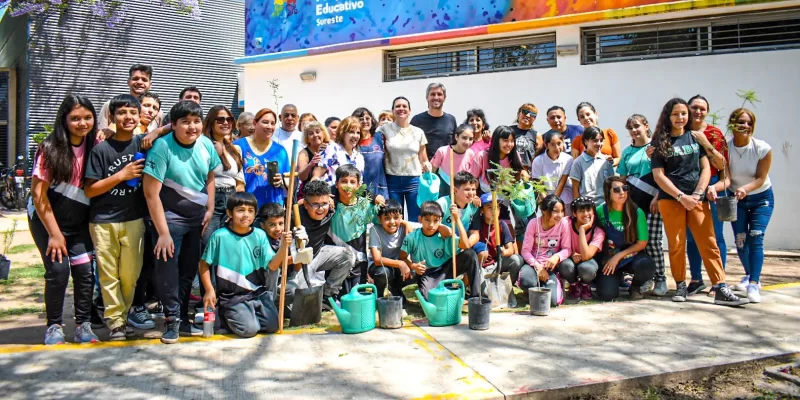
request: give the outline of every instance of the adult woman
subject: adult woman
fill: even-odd
[[[392,104],[394,122],[380,127],[378,131],[385,135],[385,171],[389,196],[401,204],[406,203],[408,220],[417,221],[419,214],[419,207],[416,201],[420,175],[424,172],[430,171],[431,167],[427,157],[426,148],[427,140],[423,131],[416,127],[410,125],[410,102],[404,97],[397,97]]]
[[[724,135],[720,129],[705,122],[709,107],[708,101],[702,95],[696,95],[688,101],[691,117],[691,133],[701,147],[705,149],[709,162],[710,175],[709,186],[717,183],[720,179],[719,171],[724,169],[725,161],[724,155],[726,146]],[[687,231],[687,254],[690,268],[691,278],[687,291],[691,295],[699,292],[706,287],[703,281],[701,266],[702,261],[698,247],[691,233]],[[723,270],[725,269],[727,256],[727,247],[724,239],[723,222],[718,218],[717,207],[716,203],[712,201],[708,203],[711,210],[716,243],[720,250]],[[708,295],[714,294],[712,289]]]
[[[519,107],[516,118],[516,125],[511,126],[516,140],[517,151],[521,158],[524,167],[529,169],[535,156],[537,149],[543,146],[541,142],[542,140],[538,133],[533,127],[535,121],[538,114],[538,110],[536,106],[530,103],[525,103]]]
[[[621,283],[625,274],[633,274],[629,292],[631,299],[641,299],[649,288],[643,285],[654,277],[656,267],[652,259],[646,255],[645,249],[648,241],[648,229],[644,212],[635,205],[628,195],[630,187],[622,176],[612,176],[607,179],[603,185],[604,197],[608,202],[597,207],[598,225],[603,227],[605,238],[602,270],[596,281],[598,297],[604,301],[610,301],[618,297]]]
[[[605,155],[609,162],[612,162],[614,167],[617,167],[620,161],[621,147],[617,134],[612,128],[603,129],[604,139],[603,146],[601,150],[601,154]],[[598,115],[593,105],[588,102],[581,102],[577,107],[576,111],[578,119],[584,129],[597,125]],[[584,150],[584,146],[580,135],[573,142],[571,153],[573,158],[577,158]]]
[[[326,149],[323,162],[327,168],[327,175],[334,179],[336,170],[339,166],[349,164],[354,165],[363,176],[365,169],[365,161],[363,155],[360,153],[359,144],[361,140],[361,122],[355,117],[346,117],[340,124],[337,133],[337,138],[335,143],[330,148]]]
[[[472,126],[474,134],[473,144],[471,148],[477,154],[489,148],[491,144],[492,137],[489,125],[487,121],[483,109],[472,109],[468,111],[464,122]]]
[[[255,131],[253,135],[235,141],[234,145],[242,156],[244,166],[245,190],[255,196],[258,201],[259,207],[271,202],[283,204],[285,195],[286,183],[282,177],[284,173],[289,172],[290,165],[287,150],[272,140],[276,125],[277,117],[276,113],[268,108],[264,108],[257,112],[254,117]],[[269,173],[271,168],[274,174]]]
[[[335,140],[336,136],[336,132],[341,121],[341,119],[337,117],[328,117],[325,121],[325,127],[327,128],[329,140]]]
[[[368,109],[362,107],[355,110],[351,116],[358,118],[360,122],[360,152],[363,156],[365,164],[370,166],[363,170],[363,183],[367,185],[368,190],[376,195],[381,195],[385,198],[388,198],[388,192],[386,180],[386,175],[384,167],[385,158],[384,145],[384,135],[380,132],[376,132],[378,125],[373,115]]]
[[[599,226],[594,201],[587,197],[580,197],[572,201],[571,205],[574,215],[567,218],[569,222],[571,238],[571,256],[560,263],[557,269],[563,279],[570,283],[569,288],[570,298],[588,300],[592,298],[590,283],[595,279],[599,268],[595,256],[603,247],[605,236],[603,228]]]
[[[327,129],[318,122],[311,122],[304,127],[303,132],[303,142],[306,147],[297,155],[297,165],[298,177],[302,186],[313,179],[323,179],[331,185],[335,183],[333,177],[328,176],[323,157],[324,152],[330,144],[330,140]]]
[[[226,207],[228,197],[235,192],[244,190],[244,184],[243,161],[241,155],[232,143],[231,139],[234,122],[233,116],[226,106],[218,105],[212,107],[207,113],[203,126],[203,134],[212,140],[221,161],[220,165],[214,169],[215,183],[215,204],[214,213],[203,234],[203,246],[207,243],[212,233],[222,226],[227,218]]]
[[[254,121],[254,117],[252,113],[248,112],[244,112],[239,115],[236,125],[238,135],[237,137],[241,139],[252,135],[255,131]]]
[[[317,122],[318,121],[316,117],[313,113],[302,113],[299,118],[299,123],[298,125],[300,129],[301,131],[305,125],[306,124],[313,121],[313,122]]]
[[[647,118],[639,114],[635,114],[628,118],[626,125],[632,139],[632,145],[626,148],[622,153],[617,171],[619,175],[625,177],[630,187],[630,198],[638,208],[646,214],[648,233],[647,244],[645,251],[655,264],[654,288],[653,293],[662,297],[667,291],[662,241],[663,221],[659,212],[657,198],[658,190],[652,172],[650,158],[647,153],[652,136]]]
[[[547,194],[554,194],[562,199],[567,206],[565,212],[566,215],[571,215],[570,208],[570,204],[573,199],[572,181],[568,177],[574,160],[569,154],[562,152],[563,145],[563,135],[557,131],[551,130],[545,134],[543,139],[544,145],[537,152],[532,164],[531,177],[539,180],[547,187]]]
[[[539,286],[543,282],[551,291],[551,306],[557,306],[564,293],[558,293],[556,270],[559,264],[570,257],[572,253],[570,227],[568,222],[564,217],[564,203],[560,198],[554,195],[547,195],[541,202],[542,215],[530,221],[526,229],[521,254],[526,263],[520,271],[518,285],[526,294],[529,288]]]
[[[388,123],[390,123],[394,121],[394,117],[391,111],[385,110],[379,113],[377,126],[380,127]]]
[[[654,178],[659,187],[658,201],[659,211],[662,215],[667,236],[671,271],[677,285],[677,289],[672,301],[685,302],[689,291],[685,281],[686,270],[685,235],[688,227],[698,244],[702,258],[713,284],[717,286],[714,302],[721,305],[740,305],[749,302],[734,295],[726,283],[719,250],[714,237],[711,212],[705,200],[706,187],[710,177],[709,162],[704,151],[693,136],[685,131],[690,119],[688,105],[683,99],[675,98],[666,103],[661,112],[652,143],[655,148],[651,161]]]
[[[96,112],[91,102],[85,97],[69,94],[62,102],[59,108],[52,133],[42,142],[35,156],[28,216],[31,235],[41,255],[45,270],[45,306],[48,326],[44,342],[48,345],[65,343],[62,316],[66,291],[71,273],[74,287],[74,302],[76,327],[74,341],[78,343],[98,342],[98,337],[92,332],[90,320],[94,282],[91,260],[93,247],[89,232],[89,199],[83,191],[83,180],[87,157],[96,141]]]
[[[736,289],[746,291],[749,302],[757,303],[761,302],[760,287],[760,277],[764,259],[763,246],[764,235],[774,209],[774,197],[769,176],[772,160],[772,150],[769,144],[753,137],[754,133],[756,118],[752,111],[741,108],[731,113],[727,126],[732,126],[733,138],[726,143],[729,150],[728,178],[730,191],[737,197],[737,219],[732,225],[736,240],[737,252],[746,274]],[[716,198],[716,191],[722,191],[721,184],[717,184],[708,188],[709,197]]]

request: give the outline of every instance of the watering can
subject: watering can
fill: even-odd
[[[350,334],[360,333],[370,331],[376,327],[376,309],[377,289],[375,285],[369,284],[363,284],[355,286],[348,294],[341,297],[341,307],[338,306],[333,298],[329,296],[329,302],[339,321],[343,333]],[[360,293],[358,289],[365,289],[370,287],[373,291],[367,295]]]
[[[416,293],[425,314],[431,326],[447,326],[459,324],[462,316],[461,314],[465,293],[463,281],[456,279],[448,279],[440,282],[436,288],[432,289],[428,292],[428,299],[427,301],[417,289]],[[449,284],[456,284],[460,287],[456,290],[447,289]]]

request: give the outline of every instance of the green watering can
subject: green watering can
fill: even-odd
[[[526,219],[536,212],[536,194],[531,185],[526,183],[522,192],[524,199],[518,200],[514,200],[510,202],[512,210],[516,216],[522,219]]]
[[[461,312],[465,295],[464,285],[462,280],[457,279],[448,279],[440,282],[436,288],[432,289],[428,292],[428,299],[426,301],[418,289],[416,293],[425,314],[431,326],[447,326],[459,324],[462,317]],[[448,288],[447,286],[454,283],[460,287],[456,290]]]
[[[343,333],[350,334],[360,333],[370,331],[376,327],[376,309],[377,289],[375,285],[369,284],[356,285],[348,294],[341,297],[341,307],[338,306],[332,297],[329,297],[329,302],[339,321]],[[367,295],[358,292],[361,289],[365,289],[370,287],[373,291]]]

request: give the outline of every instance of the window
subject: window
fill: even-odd
[[[384,63],[384,82],[414,79],[526,69],[549,67],[556,67],[555,34],[485,41],[390,51],[385,52]]]
[[[588,29],[583,31],[583,64],[716,54],[800,48],[800,10],[783,10],[779,11],[720,16],[684,21],[667,21],[660,23],[651,23],[627,27]]]

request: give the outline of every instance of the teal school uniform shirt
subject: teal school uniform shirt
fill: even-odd
[[[459,212],[463,226],[467,229],[471,224],[473,217],[478,213],[479,209],[471,202],[463,209],[459,208]],[[442,224],[453,229],[452,220],[452,216],[449,210],[452,203],[450,196],[445,196],[438,199],[437,202],[442,208],[445,216],[442,219]]]
[[[428,269],[434,269],[442,267],[446,263],[453,257],[452,248],[452,240],[458,241],[460,239],[456,236],[452,236],[448,238],[443,238],[440,233],[436,233],[432,236],[426,236],[421,228],[407,235],[400,249],[408,254],[414,263],[418,263],[424,260]],[[461,252],[457,246],[456,253]]]
[[[377,210],[374,206],[367,198],[359,197],[354,205],[346,205],[338,200],[338,196],[335,196],[336,210],[332,218],[329,234],[330,237],[337,246],[346,247],[350,249],[356,256],[356,262],[362,262],[367,260],[366,248],[367,228],[369,223],[376,223]]]
[[[264,231],[258,228],[252,228],[248,234],[240,235],[226,226],[214,232],[210,238],[202,257],[207,264],[217,266],[217,294],[220,299],[221,305],[228,307],[251,299],[251,293],[268,286],[267,277],[269,273],[268,266],[275,254]]]

